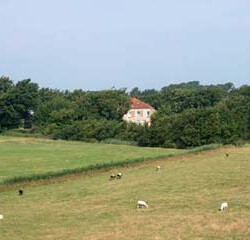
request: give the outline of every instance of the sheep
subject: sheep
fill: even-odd
[[[117,173],[116,177],[117,179],[121,179],[122,175],[122,173]]]
[[[0,215],[0,220],[4,219],[3,218],[3,215]]]
[[[223,202],[222,204],[221,202],[221,208],[220,206],[219,211],[222,211],[226,209],[227,207],[228,209],[228,203],[227,202]]]
[[[158,165],[156,168],[156,169],[158,172],[161,168],[162,167]]]
[[[116,175],[115,174],[111,174],[109,180],[113,180],[116,179]]]
[[[20,189],[18,190],[19,196],[22,196],[24,192],[22,191],[24,190]]]
[[[230,154],[226,153],[226,157],[229,157],[229,155]]]
[[[141,200],[137,201],[137,208],[148,208],[148,204],[144,201]]]

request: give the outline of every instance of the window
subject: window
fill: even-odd
[[[150,115],[150,111],[147,111],[147,117],[151,116]]]

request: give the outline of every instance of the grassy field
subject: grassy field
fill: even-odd
[[[20,197],[15,189],[0,193],[0,214],[4,214],[4,219],[0,221],[0,239],[9,240],[53,240],[108,240],[112,239],[127,240],[132,240],[205,239],[241,239],[246,240],[250,239],[250,145],[241,148],[229,147],[198,153],[191,155],[152,161],[132,167],[116,169],[108,172],[94,173],[89,176],[79,176],[65,177],[65,181],[46,185],[26,186],[24,195]],[[109,173],[122,171],[124,177],[120,180],[109,181]],[[149,205],[149,209],[136,209],[136,200],[146,200]],[[228,201],[229,209],[223,212],[217,211],[222,201]],[[161,171],[155,171],[156,164],[161,166]],[[229,152],[229,157],[225,157],[225,152]]]
[[[0,136],[0,182],[4,179],[11,177],[60,171],[66,169],[71,169],[90,166],[91,165],[116,162],[121,162],[125,160],[133,160],[139,158],[154,158],[162,156],[166,156],[172,154],[176,154],[186,152],[184,150],[153,148],[143,148],[131,146],[104,144],[98,144],[78,142],[57,141],[35,138],[30,138],[12,137]]]

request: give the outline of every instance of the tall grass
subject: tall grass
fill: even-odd
[[[128,141],[119,139],[109,138],[110,139],[106,139],[100,142],[102,143],[109,144],[124,145],[134,146],[138,146],[138,142],[134,141]]]
[[[26,129],[20,128],[18,129],[14,129],[5,131],[0,135],[11,137],[23,137],[40,138],[44,138],[46,137],[39,133],[34,133],[33,130],[29,129]]]

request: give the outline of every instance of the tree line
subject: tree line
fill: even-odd
[[[15,84],[10,78],[2,76],[0,80],[0,132],[22,127],[33,133],[38,133],[56,139],[91,141],[103,141],[112,140],[136,143],[141,146],[186,148],[214,143],[227,144],[250,140],[250,86],[246,85],[237,88],[231,83],[212,85],[202,85],[197,81],[168,85],[159,90],[153,89],[140,90],[137,86],[128,92],[124,89],[114,89],[98,91],[85,91],[81,90],[67,91],[40,87],[29,79],[20,80]],[[152,105],[157,111],[152,117],[150,127],[123,122],[122,117],[130,108],[130,97],[136,97]]]

